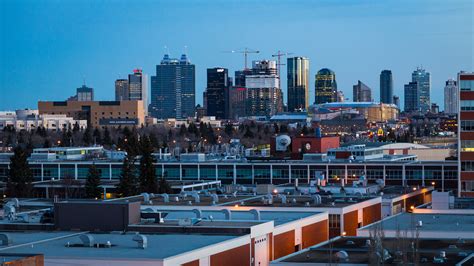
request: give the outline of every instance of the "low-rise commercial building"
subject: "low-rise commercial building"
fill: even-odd
[[[66,116],[81,120],[87,120],[89,126],[94,127],[102,127],[111,126],[115,127],[122,126],[139,126],[145,123],[145,111],[141,100],[137,100],[133,101],[82,101],[38,102],[39,115],[47,114],[50,115],[66,115]]]
[[[0,112],[0,130],[4,130],[5,128],[10,127],[17,131],[24,130],[28,131],[35,130],[40,127],[49,130],[57,130],[70,129],[76,127],[83,129],[87,127],[87,120],[76,119],[65,114],[44,114],[40,115],[38,110],[24,109],[26,110],[6,111]]]

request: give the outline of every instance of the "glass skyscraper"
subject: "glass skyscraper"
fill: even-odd
[[[380,75],[380,102],[383,103],[389,104],[393,103],[393,79],[391,70],[383,70]]]
[[[425,70],[426,69],[421,68],[417,68],[412,74],[412,82],[417,82],[418,84],[419,109],[423,113],[430,111],[430,104],[431,106],[430,97],[430,73]]]
[[[229,103],[228,99],[229,87],[230,86],[228,74],[228,69],[222,68],[211,68],[207,70],[207,87],[204,93],[204,99],[206,111],[206,116],[214,116],[218,119],[223,119],[228,117],[228,107]]]
[[[147,115],[148,105],[148,82],[147,75],[143,74],[141,69],[135,69],[133,74],[129,74],[128,77],[128,100],[139,100],[143,101],[143,106],[145,114],[146,115]]]
[[[160,119],[175,118],[181,118],[194,117],[195,103],[195,65],[192,64],[184,53],[179,59],[170,58],[168,54],[165,54],[160,64],[156,66],[156,76],[151,76],[151,100],[150,111],[152,116]]]
[[[353,101],[356,102],[372,102],[372,89],[358,79],[358,83],[355,85],[353,85]]]
[[[304,57],[293,57],[287,59],[287,83],[288,111],[292,112],[296,110],[300,110],[302,109],[307,110],[309,105],[309,59]]]
[[[337,86],[335,73],[332,70],[326,68],[320,69],[316,75],[315,88],[315,103],[318,104],[328,103],[337,101]]]
[[[404,111],[408,113],[417,112],[420,110],[419,101],[419,94],[418,96],[419,90],[419,86],[417,82],[408,82],[410,83],[404,85]]]
[[[115,100],[118,101],[127,100],[129,99],[128,84],[128,80],[126,79],[117,79],[115,82]]]

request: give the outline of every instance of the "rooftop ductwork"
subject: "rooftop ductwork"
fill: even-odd
[[[231,212],[230,210],[226,209],[222,209],[221,212],[223,212],[225,216],[226,221],[227,220],[231,220],[232,217]]]
[[[2,246],[8,246],[12,244],[13,242],[13,240],[9,234],[3,233],[1,234],[0,235],[0,239]]]
[[[144,235],[142,235],[137,233],[132,239],[133,241],[137,242],[138,246],[138,248],[145,249],[147,248],[148,240],[147,242],[147,237]]]
[[[165,203],[168,203],[169,201],[169,195],[165,193],[161,194],[161,196],[162,196]]]
[[[198,193],[196,193],[198,192],[194,193],[191,195],[194,199],[195,203],[200,203],[200,197]]]
[[[316,195],[312,195],[312,200],[313,198],[314,204],[318,205],[316,204],[320,204],[322,203],[322,199],[320,195],[318,194],[314,194]]]
[[[147,193],[141,193],[141,195],[143,198],[144,203],[149,203],[150,201],[150,195]]]
[[[286,204],[287,203],[287,199],[286,195],[280,194],[279,196],[281,200],[282,205],[283,204]]]
[[[255,220],[260,221],[261,219],[261,215],[259,210],[255,209],[252,209],[249,211],[252,215],[253,213],[254,219]]]
[[[94,237],[92,235],[88,234],[84,234],[79,237],[84,247],[93,247],[95,242]]]
[[[214,204],[218,203],[219,202],[219,198],[217,194],[211,194],[212,202],[213,200]]]

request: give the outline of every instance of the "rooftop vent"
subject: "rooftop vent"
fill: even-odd
[[[145,203],[149,203],[150,201],[150,195],[147,193],[141,193],[141,197],[142,196]]]
[[[164,202],[167,203],[169,202],[169,195],[165,193],[161,194],[163,197]]]
[[[200,197],[198,193],[196,192],[197,193],[193,193],[192,196],[193,197],[195,202],[198,203],[200,203]]]
[[[281,198],[281,202],[282,204],[286,204],[287,202],[287,197],[285,195],[281,194],[278,196]]]
[[[313,198],[314,204],[318,205],[316,204],[320,204],[322,203],[322,199],[320,195],[318,194],[314,194],[316,195],[312,195],[312,200]]]
[[[214,204],[218,203],[219,202],[219,198],[217,194],[211,194],[212,202],[213,200]]]
[[[138,234],[138,233],[131,239],[136,242],[137,242],[138,246],[138,248],[145,249],[147,248],[147,237],[144,235]]]
[[[192,210],[194,214],[195,212],[196,218],[202,218],[202,211],[198,209],[193,209],[194,210]]]
[[[254,215],[254,219],[258,221],[261,219],[260,211],[255,209],[251,209],[249,212]]]
[[[221,212],[223,212],[225,216],[226,221],[227,220],[231,220],[232,216],[231,218],[231,211],[227,209],[222,209]]]
[[[93,247],[95,241],[93,236],[89,234],[84,234],[79,237],[84,247]]]
[[[9,234],[3,233],[4,234],[0,234],[0,239],[2,246],[8,246],[12,244],[13,242],[13,240]]]
[[[346,251],[342,250],[340,251],[339,251],[335,254],[336,258],[340,261],[345,261],[345,262],[349,261],[349,255]]]

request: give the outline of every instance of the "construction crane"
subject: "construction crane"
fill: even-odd
[[[225,52],[234,53],[239,53],[244,54],[244,70],[247,70],[248,54],[255,53],[255,54],[260,53],[260,51],[251,49],[249,48],[245,48],[242,50],[235,50],[227,51]]]
[[[281,65],[286,65],[282,63],[281,62],[281,57],[286,56],[293,54],[293,53],[284,52],[279,50],[278,50],[277,54],[272,55],[272,57],[277,57],[277,73],[279,78],[278,81],[279,88],[281,89],[281,74],[280,76],[281,70]]]
[[[277,73],[280,78],[282,77],[280,75],[281,71],[281,66],[286,64],[281,63],[281,57],[286,56],[293,54],[293,53],[284,52],[279,50],[278,50],[277,54],[273,54],[272,57],[277,57]]]

